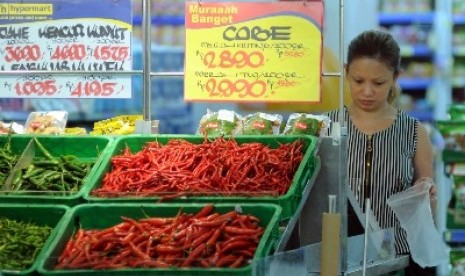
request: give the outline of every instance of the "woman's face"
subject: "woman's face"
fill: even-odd
[[[347,77],[353,102],[357,107],[365,111],[374,111],[382,108],[386,104],[390,89],[393,86],[398,74],[394,74],[394,71],[385,64],[375,59],[366,57],[362,57],[353,60],[346,68]]]

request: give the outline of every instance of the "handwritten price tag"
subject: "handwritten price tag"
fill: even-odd
[[[321,29],[323,9],[322,2],[312,1],[306,5],[296,2],[254,3],[204,3],[200,5],[194,2],[186,3],[186,44],[185,65],[185,99],[189,101],[227,101],[250,102],[320,102],[321,61],[322,45]]]

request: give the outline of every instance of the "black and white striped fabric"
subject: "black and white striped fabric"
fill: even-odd
[[[381,228],[395,228],[395,241],[396,254],[404,254],[409,252],[405,231],[401,227],[393,212],[386,203],[387,199],[392,195],[406,189],[412,185],[414,180],[414,158],[416,150],[418,121],[414,118],[401,111],[398,111],[397,118],[389,128],[371,135],[367,135],[358,130],[351,122],[347,109],[344,107],[344,120],[347,127],[348,154],[347,181],[363,211],[365,199],[370,197],[373,212]],[[370,142],[372,147],[372,161],[371,168],[367,170],[366,161],[366,152]],[[327,114],[333,122],[338,121],[339,110],[334,110]],[[368,179],[370,183],[364,183]]]

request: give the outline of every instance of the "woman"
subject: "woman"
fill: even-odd
[[[397,254],[409,254],[405,231],[401,227],[393,212],[387,205],[386,201],[390,196],[407,188],[420,178],[425,177],[433,178],[433,151],[428,134],[424,126],[416,119],[399,110],[394,106],[394,102],[400,91],[396,81],[401,71],[400,64],[400,50],[398,44],[389,33],[371,30],[360,34],[352,40],[349,46],[345,71],[350,90],[352,101],[343,111],[344,118],[348,133],[348,166],[347,177],[350,185],[363,211],[365,198],[371,198],[373,212],[381,228],[387,228],[394,227],[396,240],[395,247]],[[434,275],[434,268],[422,269],[410,259],[410,265],[405,271],[405,275]],[[333,122],[338,120],[340,109],[327,113]],[[436,190],[434,186],[430,189],[430,197],[435,200]]]

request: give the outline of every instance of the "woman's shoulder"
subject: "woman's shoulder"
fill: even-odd
[[[324,115],[328,116],[329,117],[331,121],[337,121],[339,117],[340,112],[343,112],[345,115],[346,113],[346,108],[345,106],[342,110],[340,109],[336,109],[325,112]]]
[[[414,117],[406,112],[402,110],[399,109],[398,112],[398,119],[402,120],[400,121],[402,122],[406,122],[418,125],[421,122],[415,117]]]

